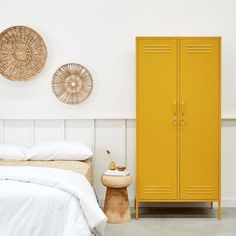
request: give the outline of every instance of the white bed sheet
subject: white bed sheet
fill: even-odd
[[[97,204],[95,196],[91,186],[84,176],[70,171],[56,169],[37,167],[0,167],[0,235],[9,236],[90,236],[96,233],[96,235],[103,235],[106,220],[105,216]]]

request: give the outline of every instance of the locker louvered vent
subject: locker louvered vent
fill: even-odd
[[[144,52],[149,53],[170,53],[171,51],[171,45],[165,44],[167,45],[144,45]]]
[[[213,45],[187,45],[186,48],[186,52],[189,53],[209,53],[213,52]]]
[[[149,194],[170,194],[172,192],[172,188],[169,186],[148,186],[144,187],[144,193]]]
[[[212,194],[213,192],[213,187],[211,186],[188,186],[186,190],[187,194]]]

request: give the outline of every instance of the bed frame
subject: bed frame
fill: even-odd
[[[0,166],[32,166],[45,167],[56,168],[73,171],[81,174],[85,176],[92,185],[92,159],[87,159],[89,160],[81,161],[32,161],[25,161],[5,160],[0,160]]]

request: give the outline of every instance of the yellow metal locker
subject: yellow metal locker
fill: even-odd
[[[138,217],[138,202],[209,202],[218,201],[218,218],[220,218],[220,204],[221,200],[220,193],[220,95],[220,37],[137,37],[137,114],[136,118],[137,132],[137,180],[136,203],[136,217]]]
[[[177,51],[177,40],[158,40],[158,44],[156,40],[142,40],[138,45],[139,61],[137,91],[137,115],[139,120],[138,125],[138,133],[137,146],[139,155],[144,158],[139,159],[138,171],[140,176],[145,176],[145,178],[140,178],[138,187],[140,190],[139,198],[151,200],[154,199],[176,199],[177,194],[176,183],[177,179],[176,174],[177,161],[176,157],[177,139],[176,133],[177,125],[177,98],[176,87],[177,79],[176,75],[177,65],[176,59]],[[172,114],[175,109],[175,115]]]

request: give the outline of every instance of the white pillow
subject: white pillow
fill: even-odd
[[[27,160],[26,155],[28,148],[26,146],[20,145],[1,144],[0,144],[0,160]]]
[[[38,143],[32,146],[27,152],[27,159],[30,160],[85,160],[91,157],[92,157],[93,153],[92,152],[87,145],[84,144],[79,142],[57,141],[53,141],[49,142],[46,142]]]

